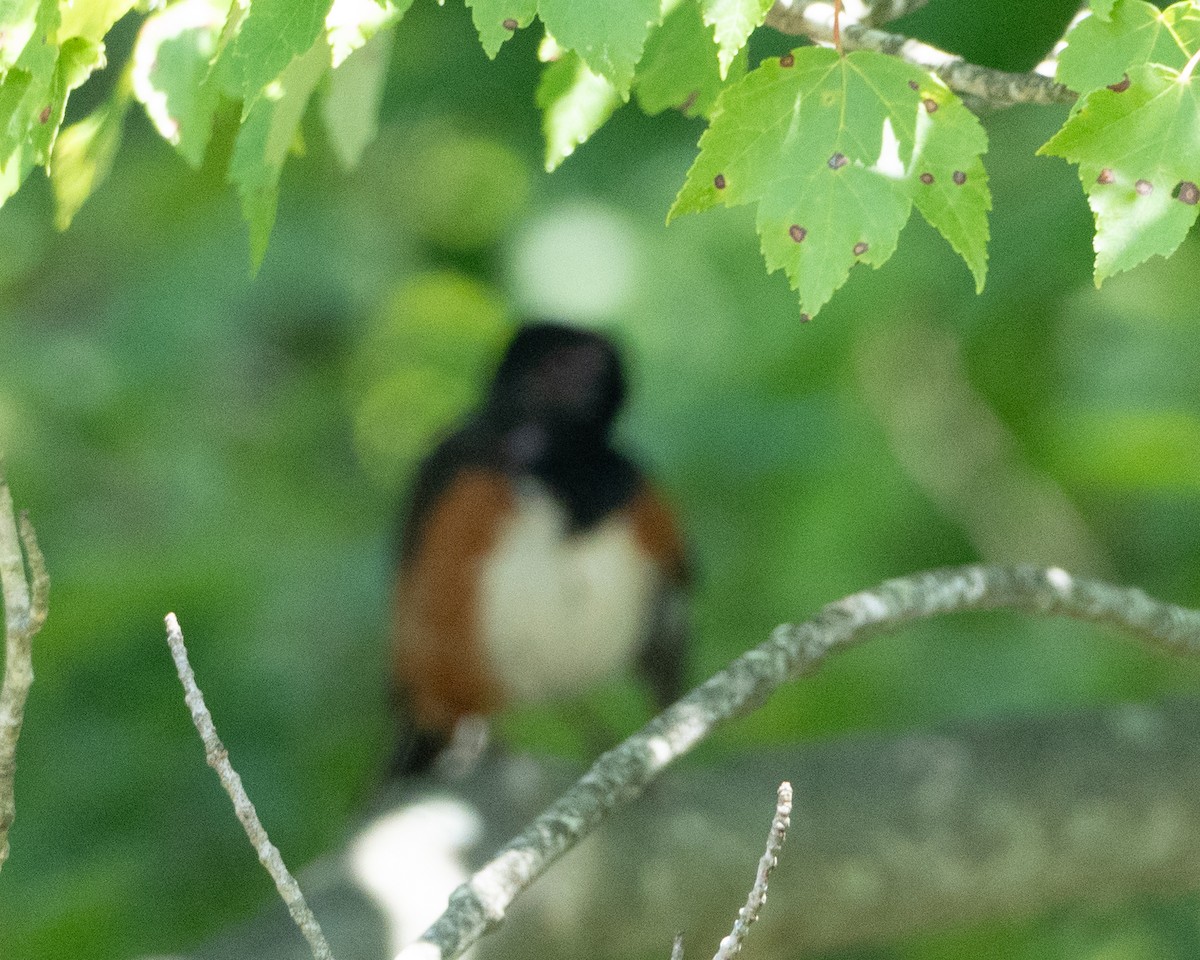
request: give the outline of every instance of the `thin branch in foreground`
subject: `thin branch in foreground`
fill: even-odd
[[[759,862],[754,883],[745,906],[740,910],[730,934],[723,939],[713,960],[733,960],[740,951],[750,926],[756,921],[766,900],[769,877],[776,864],[790,825],[790,818],[792,807],[792,788],[789,782],[783,781],[778,788],[776,809],[769,832],[765,851]]]
[[[968,62],[964,58],[908,37],[872,28],[864,22],[840,24],[839,39],[844,50],[866,49],[894,56],[934,73],[952,89],[994,108],[1006,107],[1021,103],[1044,105],[1073,103],[1078,96],[1066,87],[1037,72],[1018,74],[993,69]],[[769,26],[785,34],[809,37],[816,42],[835,43],[833,18],[830,4],[801,0],[777,0],[763,21]]]
[[[776,865],[789,828],[792,805],[792,788],[789,782],[785,781],[778,787],[776,808],[767,840],[766,849],[758,864],[755,879],[745,906],[740,909],[730,934],[723,938],[713,960],[731,960],[739,954],[750,926],[757,920],[765,902],[770,874]],[[683,960],[684,954],[683,933],[675,935],[670,960]]]
[[[3,595],[5,635],[5,667],[0,693],[0,869],[9,855],[8,835],[15,818],[15,788],[16,748],[23,721],[25,703],[33,680],[32,657],[32,640],[45,622],[48,608],[49,578],[33,527],[26,514],[22,513],[18,529],[11,495],[0,463],[0,589]],[[25,575],[28,562],[29,578]]]
[[[670,763],[693,748],[722,723],[753,710],[784,683],[814,671],[829,653],[855,645],[885,630],[946,613],[1001,609],[1040,615],[1062,616],[1112,626],[1169,652],[1200,655],[1200,612],[1156,601],[1139,590],[1071,576],[1062,569],[973,565],[901,577],[830,604],[804,624],[778,626],[770,639],[745,654],[657,716],[641,730],[597,759],[591,770],[452,894],[447,909],[419,940],[400,952],[398,960],[453,960],[502,922],[512,901],[563,854],[595,829],[610,813],[630,803]]]
[[[308,906],[298,884],[283,862],[278,849],[271,843],[243,786],[239,775],[230,762],[227,750],[218,736],[213,720],[195,680],[180,627],[174,612],[165,617],[168,641],[192,720],[204,744],[207,762],[216,772],[261,862],[270,875],[293,920],[306,938],[316,960],[333,960],[333,956],[318,922]]]

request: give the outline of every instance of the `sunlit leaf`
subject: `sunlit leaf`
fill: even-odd
[[[716,42],[720,47],[719,56],[721,77],[726,75],[736,56],[744,47],[750,35],[764,20],[767,12],[773,4],[773,0],[700,0],[704,22],[714,28]]]
[[[1091,0],[1090,5],[1093,12],[1096,16],[1102,20],[1109,20],[1115,3],[1119,2],[1119,0]]]
[[[308,52],[322,32],[333,0],[254,0],[241,22],[239,31],[223,55],[228,61],[233,79],[244,99],[244,118],[266,86],[276,79],[296,58]]]
[[[13,194],[34,165],[48,165],[65,112],[69,94],[105,63],[103,38],[110,26],[132,6],[125,0],[97,0],[91,3],[59,3],[55,0],[0,0],[0,127],[0,202]]]
[[[1097,13],[1081,20],[1067,35],[1067,45],[1060,55],[1055,78],[1072,89],[1082,93],[1110,84],[1119,85],[1125,73],[1137,64],[1152,62],[1181,69],[1200,43],[1200,10],[1191,2],[1175,4],[1163,11],[1142,0],[1122,0],[1112,7],[1112,20],[1106,20]]]
[[[57,35],[57,39],[60,44],[70,37],[78,36],[97,42],[102,41],[114,24],[124,16],[134,5],[137,0],[66,0],[60,3],[61,20]]]
[[[37,19],[42,0],[0,0],[0,77],[15,64],[37,29]]]
[[[333,148],[343,166],[350,170],[357,165],[364,149],[374,140],[378,130],[378,115],[392,48],[393,34],[390,28],[377,34],[333,71],[322,103],[322,117]]]
[[[381,0],[334,0],[326,20],[326,30],[332,53],[332,66],[336,70],[350,54],[364,46],[380,31],[396,23],[411,6],[412,0]]]
[[[913,204],[967,262],[980,288],[985,276],[990,198],[981,157],[986,148],[986,136],[979,122],[942,83],[919,69],[888,56],[860,50],[841,58],[832,50],[807,46],[766,62],[720,96],[698,155],[669,217],[716,206],[755,203],[763,254],[771,271],[783,267],[800,298],[802,312],[814,316],[860,261],[878,267],[890,257]]]
[[[634,93],[639,104],[646,113],[653,115],[668,109],[677,109],[689,116],[708,115],[724,85],[718,63],[718,49],[714,43],[712,28],[703,24],[697,7],[692,3],[680,3],[649,36],[643,57],[637,68],[634,81]],[[736,57],[728,76],[731,81],[739,80],[745,73],[746,57],[744,53]]]
[[[472,18],[484,49],[489,57],[494,59],[502,45],[513,35],[516,30],[528,26],[532,21],[537,11],[537,0],[466,0],[467,6],[471,8]]]
[[[31,138],[36,162],[43,165],[48,164],[56,136],[64,118],[69,93],[83,84],[95,69],[103,67],[106,63],[103,44],[81,37],[71,37],[65,41],[59,51],[45,100],[46,105],[38,112],[36,123],[31,125]]]
[[[606,0],[602,4],[591,0],[539,0],[538,12],[547,29],[562,48],[576,52],[591,71],[609,81],[623,100],[627,98],[635,66],[641,58],[650,26],[660,20],[660,0]]]
[[[228,6],[226,0],[184,0],[151,15],[144,23],[134,48],[132,81],[134,93],[159,133],[195,168],[201,164],[211,133],[214,114],[219,101],[219,89],[206,80]]]
[[[244,216],[249,226],[252,268],[257,270],[265,253],[275,217],[279,179],[288,151],[295,139],[306,106],[316,86],[329,67],[330,50],[323,37],[302,56],[293,60],[267,94],[257,100],[247,116],[237,136],[229,171],[230,180],[237,186]]]
[[[1079,164],[1080,177],[1096,220],[1095,275],[1097,285],[1112,274],[1129,269],[1156,254],[1166,256],[1174,252],[1196,219],[1200,198],[1200,96],[1194,77],[1164,67],[1144,65],[1128,70],[1129,83],[1092,91],[1060,131],[1038,151]]]
[[[130,100],[129,84],[126,80],[120,84],[112,97],[87,117],[63,129],[56,140],[53,153],[50,178],[55,198],[55,221],[58,229],[65,230],[86,200],[107,177],[121,142],[125,116]]]
[[[44,163],[47,157],[41,155],[34,142],[35,133],[42,137],[51,132],[40,130],[49,123],[53,114],[51,99],[59,48],[48,39],[56,31],[58,22],[58,7],[55,0],[42,0],[36,11],[33,34],[24,45],[15,63],[0,80],[0,170],[4,170],[0,178],[9,183],[15,175],[17,186],[35,162]]]
[[[546,170],[553,171],[582,143],[604,124],[621,102],[621,98],[614,86],[604,77],[594,73],[574,54],[568,53],[545,68],[536,95],[537,104],[543,113],[543,130],[546,142]]]

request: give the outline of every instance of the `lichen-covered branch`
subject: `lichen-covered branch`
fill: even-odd
[[[597,759],[592,769],[452,895],[447,910],[417,942],[399,953],[400,960],[457,957],[503,920],[513,899],[609,814],[638,796],[665,766],[694,747],[722,722],[755,708],[784,683],[814,670],[829,653],[852,646],[886,629],[943,614],[962,611],[1003,609],[1034,614],[1063,616],[1113,626],[1163,650],[1200,654],[1200,613],[1157,601],[1138,590],[1074,577],[1061,570],[1026,567],[966,566],[895,579],[827,606],[807,623],[777,627],[769,640],[751,650],[659,715],[638,733]]]
[[[671,766],[642,799],[608,820],[514,903],[502,927],[471,951],[476,960],[625,960],[654,943],[666,960],[672,930],[686,930],[692,960],[706,960],[729,929],[728,909],[745,894],[737,878],[763,851],[763,831],[752,811],[786,779],[794,777],[793,847],[771,877],[770,902],[741,955],[749,959],[852,953],[953,928],[1014,923],[1051,913],[1089,916],[1148,899],[1172,899],[1200,888],[1200,698],[1036,709],[1014,687],[1017,715],[959,718],[903,731],[852,731],[785,746],[766,746]],[[456,782],[415,778],[394,783],[375,817],[341,850],[314,864],[304,891],[338,957],[379,958],[382,944],[409,944],[437,917],[460,876],[467,876],[574,783],[584,769],[572,761],[496,750]],[[192,960],[239,960],[263,955],[263,945],[285,943],[295,925],[279,903],[189,954]],[[1020,683],[1020,668],[998,672],[995,681]],[[967,618],[957,628],[967,644],[972,625]]]
[[[218,736],[213,720],[195,680],[180,627],[174,612],[166,616],[167,638],[192,719],[204,745],[207,762],[216,772],[261,862],[270,875],[293,920],[307,939],[315,960],[333,960],[333,956],[318,922],[308,906],[296,881],[283,862],[279,851],[271,842],[243,786],[239,775],[230,762],[227,750]]]
[[[881,14],[880,9],[903,8],[900,12],[908,12],[914,5],[901,3],[891,4],[870,4],[870,14],[855,21],[853,16],[843,16],[841,27],[841,43],[846,50],[866,49],[897,57],[933,72],[952,89],[991,107],[1005,107],[1021,103],[1046,105],[1073,102],[1077,95],[1064,86],[1037,72],[1017,74],[976,65],[959,56],[908,37],[879,30],[870,25],[890,18]],[[783,33],[805,36],[819,42],[833,42],[833,18],[831,4],[799,0],[778,0],[767,14],[765,24]]]
[[[15,818],[15,788],[16,748],[23,720],[25,703],[33,680],[32,657],[32,640],[45,621],[48,605],[49,579],[32,524],[24,513],[17,524],[10,492],[0,462],[0,586],[3,594],[5,637],[5,654],[3,682],[0,686],[0,869],[9,854],[8,834]]]

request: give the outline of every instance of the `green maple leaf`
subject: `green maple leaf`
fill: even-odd
[[[333,0],[253,0],[247,11],[242,12],[237,36],[222,51],[220,56],[227,61],[233,82],[243,99],[243,121],[248,117],[250,110],[266,86],[276,80],[295,59],[308,51],[323,31]],[[241,3],[230,6],[230,16],[243,9]]]
[[[529,25],[537,12],[538,0],[466,0],[467,6],[471,7],[472,18],[484,49],[490,59],[494,59],[502,45],[514,34],[515,30]]]
[[[278,96],[257,98],[237,135],[229,169],[229,179],[237,186],[244,215],[250,229],[252,269],[257,270],[265,254],[276,211],[279,178],[288,152],[294,143],[305,108],[317,84],[330,67],[330,49],[324,38],[320,38],[303,56],[295,58],[278,77]]]
[[[35,165],[49,167],[56,138],[63,120],[69,94],[105,63],[104,45],[99,38],[72,32],[80,29],[86,34],[104,28],[121,10],[121,2],[98,3],[79,18],[71,7],[64,29],[64,15],[56,0],[40,0],[35,4],[11,0],[0,6],[0,58],[12,64],[0,76],[0,204],[15,192]]]
[[[1191,2],[1177,3],[1162,11],[1144,0],[1122,0],[1111,8],[1111,18],[1104,18],[1099,11],[1079,21],[1066,37],[1067,45],[1059,59],[1056,78],[1071,89],[1083,93],[1108,85],[1123,83],[1123,75],[1136,65],[1151,62],[1181,69],[1200,44],[1200,10]]]
[[[377,34],[332,72],[322,104],[322,116],[333,148],[344,168],[353,169],[378,132],[378,117],[393,41],[393,30],[388,28]]]
[[[42,0],[0,0],[0,77],[4,76],[10,68],[14,66],[39,28],[38,23],[39,15],[43,16],[41,9],[43,5]]]
[[[0,75],[0,169],[9,170],[11,163],[7,158],[22,158],[21,166],[28,172],[35,161],[33,143],[37,128],[46,126],[53,111],[51,99],[60,48],[54,41],[60,18],[56,0],[40,0],[34,8],[10,11],[11,16],[20,15],[21,20],[5,27],[18,32],[4,56],[15,56],[13,64]],[[46,157],[38,156],[35,162],[44,163]]]
[[[708,115],[723,87],[727,71],[720,69],[712,28],[703,24],[698,7],[691,3],[680,3],[649,36],[643,58],[637,67],[633,87],[638,103],[646,113],[652,115],[674,108],[689,116]],[[746,72],[746,55],[740,54],[734,58],[732,71],[727,74],[734,80],[740,79]]]
[[[914,204],[965,260],[981,290],[986,275],[989,195],[982,159],[987,137],[975,116],[938,79],[892,57],[860,50],[841,58],[833,49],[806,47],[766,62],[720,96],[698,156],[667,219],[714,206],[756,203],[758,232],[769,271],[782,267],[800,296],[801,309],[812,316],[827,302],[858,261],[880,267],[891,255]]]
[[[55,142],[52,160],[51,181],[55,198],[55,222],[59,230],[66,230],[75,215],[92,193],[106,178],[110,171],[121,141],[125,116],[130,100],[130,86],[127,74],[122,78],[112,96],[88,116],[62,130]]]
[[[719,47],[720,76],[724,79],[737,54],[743,49],[750,35],[764,20],[767,12],[773,4],[773,0],[700,0],[704,23],[715,28],[715,40]]]
[[[548,31],[562,48],[571,50],[578,54],[591,71],[607,79],[623,99],[627,99],[636,64],[641,58],[650,27],[660,21],[660,1],[654,0],[539,0],[538,12]]]
[[[211,132],[220,92],[216,84],[207,82],[211,60],[216,51],[228,4],[225,0],[182,0],[151,15],[144,23],[135,44],[132,61],[132,83],[135,96],[162,137],[172,144],[190,165],[197,168],[202,163]]]
[[[543,114],[542,126],[546,144],[545,168],[550,173],[606,122],[622,101],[615,88],[605,77],[593,73],[575,53],[566,53],[545,68],[536,93],[536,101]]]
[[[404,15],[412,4],[411,0],[334,0],[325,21],[328,38],[332,53],[332,66],[335,72],[351,54],[367,45],[377,34],[394,24]]]
[[[1133,267],[1154,255],[1168,256],[1177,248],[1196,219],[1200,195],[1200,94],[1191,72],[1195,59],[1182,72],[1151,63],[1129,68],[1127,82],[1093,91],[1084,99],[1059,132],[1038,151],[1079,164],[1080,177],[1096,220],[1095,279],[1097,286],[1110,275]]]
[[[58,31],[58,39],[60,43],[69,37],[78,36],[98,43],[103,40],[113,25],[127,13],[135,4],[136,0],[92,0],[81,2],[60,4],[61,21]]]

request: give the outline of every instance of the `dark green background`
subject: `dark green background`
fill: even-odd
[[[1072,168],[1032,154],[1063,120],[1065,109],[1023,108],[987,116],[994,206],[988,290],[976,298],[966,266],[917,218],[883,270],[859,269],[815,322],[803,324],[782,275],[765,276],[748,209],[662,223],[703,125],[672,115],[649,120],[628,105],[552,177],[541,173],[533,31],[526,31],[488,63],[460,6],[420,0],[400,24],[381,137],[355,173],[339,172],[318,123],[306,123],[305,154],[287,163],[278,223],[261,273],[251,280],[236,200],[222,182],[223,144],[194,175],[133,114],[115,173],[65,234],[53,233],[49,192],[37,177],[0,214],[0,436],[16,501],[32,510],[53,578],[51,617],[35,648],[37,674],[21,743],[13,853],[0,878],[0,941],[5,959],[104,958],[183,950],[274,896],[201,754],[163,641],[162,615],[177,611],[220,730],[274,839],[294,867],[338,844],[391,745],[384,691],[391,526],[409,468],[427,444],[471,399],[506,333],[522,312],[550,310],[615,332],[627,346],[637,386],[623,433],[678,503],[698,560],[696,680],[766,636],[772,626],[891,575],[978,559],[1057,563],[1143,587],[1163,599],[1200,606],[1200,339],[1196,331],[1197,242],[1093,290],[1089,215]],[[1078,625],[979,615],[920,626],[846,655],[721,736],[703,755],[869,727],[901,728],[953,716],[1155,696],[1169,689],[1195,689],[1200,672]],[[854,957],[1194,958],[1200,950],[1195,901],[1188,900],[953,934]],[[1027,70],[1051,44],[1076,4],[934,2],[900,27],[989,65]],[[580,753],[587,738],[557,710],[509,718],[508,735],[530,747]],[[593,698],[616,736],[645,716],[637,691],[623,685]],[[750,62],[792,43],[762,30]],[[1040,522],[1025,507],[1044,502],[1075,525]],[[135,24],[122,24],[109,57],[119,63]],[[78,93],[78,110],[103,92],[103,77]]]

